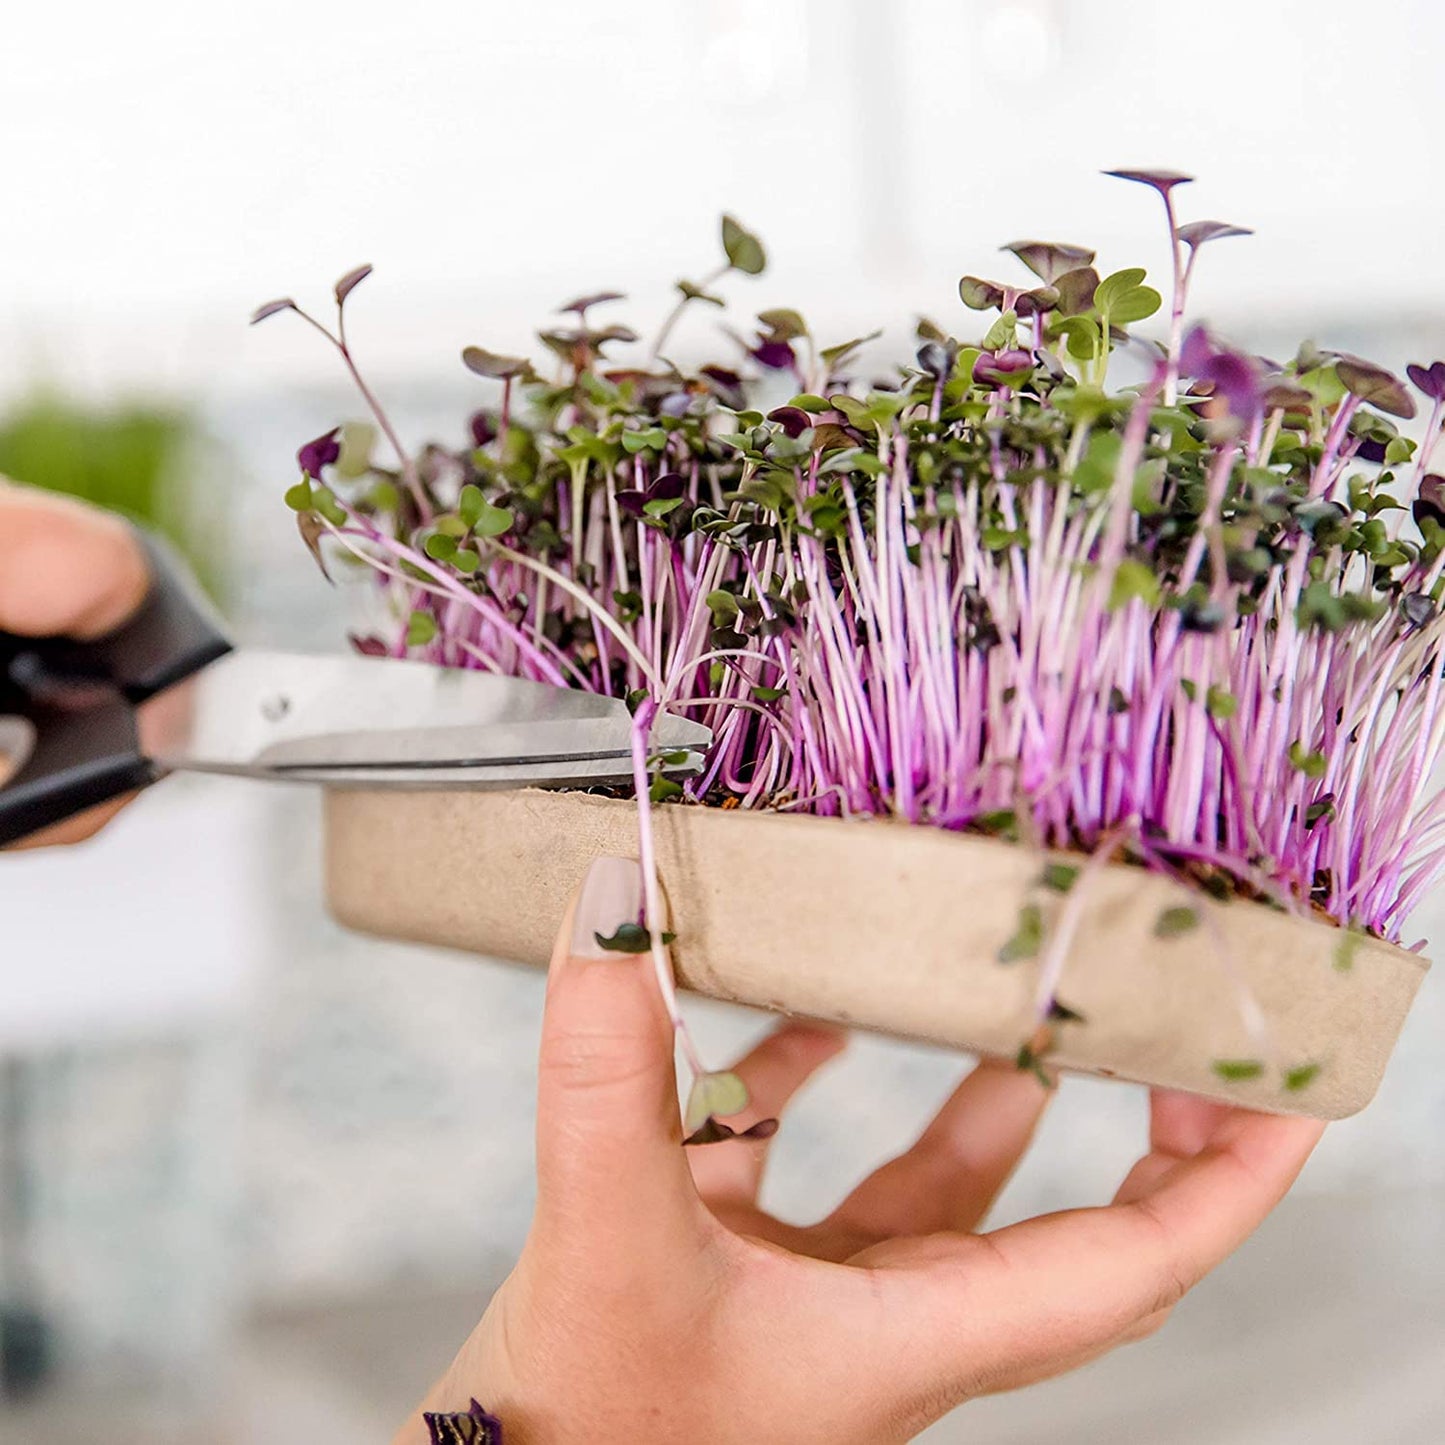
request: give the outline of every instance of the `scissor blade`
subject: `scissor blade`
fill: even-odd
[[[467,768],[453,767],[437,768],[429,767],[358,769],[334,768],[300,769],[270,776],[321,784],[330,787],[413,791],[430,789],[502,790],[526,787],[561,788],[593,787],[608,784],[626,786],[633,780],[630,759],[614,757]],[[677,752],[673,762],[660,764],[663,773],[679,779],[702,771],[706,757],[697,751]]]
[[[237,651],[196,675],[188,735],[154,753],[162,765],[224,771],[283,773],[334,769],[386,769],[548,765],[573,759],[615,758],[631,752],[631,718],[621,701],[573,690],[407,660]],[[710,731],[685,719],[664,717],[655,732],[653,749],[706,747]]]

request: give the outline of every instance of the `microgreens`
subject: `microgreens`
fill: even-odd
[[[1306,345],[1283,365],[1254,356],[1183,320],[1195,266],[1206,244],[1248,233],[1224,221],[1177,221],[1177,172],[1112,172],[1157,192],[1164,206],[1173,263],[1163,344],[1133,332],[1165,304],[1140,268],[1103,269],[1085,246],[1027,240],[1006,247],[1015,279],[963,278],[957,336],[923,321],[915,361],[868,389],[855,381],[863,338],[822,346],[798,312],[766,309],[726,362],[686,369],[661,357],[684,309],[725,305],[718,284],[765,268],[763,245],[730,216],[722,224],[723,260],[700,282],[680,281],[674,310],[634,363],[606,357],[636,334],[588,315],[623,298],[604,291],[562,307],[567,323],[540,333],[551,367],[470,346],[463,363],[501,396],[468,419],[465,442],[408,454],[357,370],[345,336],[345,306],[365,267],[338,283],[334,332],[287,299],[261,307],[254,319],[296,311],[337,348],[396,457],[341,466],[336,431],[301,448],[302,482],[287,494],[315,551],[326,538],[377,569],[396,608],[396,637],[377,648],[625,698],[633,712],[638,797],[847,816],[878,815],[1132,862],[1390,939],[1445,866],[1445,805],[1427,786],[1445,740],[1441,603],[1445,585],[1445,478],[1430,470],[1445,410],[1445,361],[1409,367],[1409,385],[1361,358]],[[664,707],[703,721],[715,734],[703,771],[683,782],[664,778],[648,755],[647,730]],[[647,806],[641,810],[646,909],[637,926],[671,1000]],[[1029,959],[1045,950],[1044,914],[1030,900],[999,957]],[[1086,881],[1049,865],[1065,934],[1077,920]],[[1148,361],[1142,384],[1108,390],[1110,355],[1126,345]],[[1395,424],[1415,414],[1414,389],[1431,404],[1419,449]],[[1049,1017],[1062,948],[1047,953],[1038,1017]],[[775,398],[781,377],[798,393],[766,412],[750,405],[760,380]],[[1194,926],[1190,908],[1161,915],[1164,939]],[[1252,1078],[1253,1060],[1219,1063],[1221,1078]],[[710,1076],[681,1036],[696,1078]]]

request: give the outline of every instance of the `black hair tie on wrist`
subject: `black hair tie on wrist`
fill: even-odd
[[[468,1411],[459,1413],[442,1413],[424,1412],[423,1419],[431,1432],[431,1445],[503,1445],[502,1425],[500,1420],[485,1411],[474,1398]]]

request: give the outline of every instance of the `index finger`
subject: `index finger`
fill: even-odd
[[[1130,1198],[1101,1208],[1074,1210],[1033,1219],[981,1237],[959,1239],[951,1250],[932,1250],[907,1268],[938,1343],[930,1362],[935,1388],[958,1378],[961,1368],[980,1375],[988,1388],[1006,1387],[1011,1375],[1028,1376],[1056,1360],[1094,1350],[1125,1335],[1140,1320],[1168,1308],[1250,1236],[1292,1185],[1325,1128],[1319,1121],[1234,1111],[1225,1114],[1202,1149],[1158,1174]]]
[[[83,640],[103,635],[120,625],[140,605],[148,588],[148,576],[143,553],[131,529],[119,518],[78,502],[0,480],[0,630],[32,636],[68,635]]]

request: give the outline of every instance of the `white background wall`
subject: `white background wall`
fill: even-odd
[[[251,304],[283,291],[322,299],[333,277],[362,259],[379,266],[360,332],[382,371],[449,366],[464,340],[519,341],[543,309],[593,281],[634,289],[655,314],[671,277],[709,262],[717,212],[731,207],[766,237],[778,262],[774,276],[746,290],[760,302],[801,299],[841,328],[922,308],[958,317],[957,275],[994,266],[993,248],[1024,231],[1101,244],[1105,262],[1163,264],[1154,197],[1096,174],[1105,165],[1167,164],[1198,173],[1187,210],[1256,226],[1258,239],[1215,248],[1199,289],[1202,308],[1233,322],[1300,316],[1318,328],[1351,316],[1442,315],[1435,242],[1445,215],[1438,155],[1438,71],[1445,48],[1445,7],[1433,0],[1219,0],[1205,7],[1127,0],[554,0],[425,0],[391,6],[300,0],[200,6],[188,0],[7,5],[0,59],[0,140],[5,160],[0,256],[0,385],[43,370],[100,384],[158,378],[189,390],[325,372],[326,359],[289,329],[249,339],[240,324]]]

